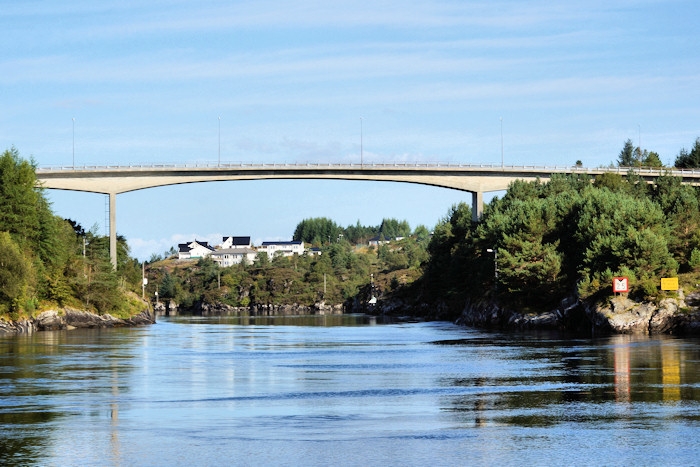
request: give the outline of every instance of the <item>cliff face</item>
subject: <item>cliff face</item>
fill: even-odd
[[[100,328],[134,326],[146,325],[155,323],[155,317],[151,311],[147,309],[128,319],[116,318],[108,314],[98,315],[89,312],[67,308],[63,311],[51,310],[40,313],[36,318],[10,322],[0,321],[0,333],[31,333],[36,331],[55,330],[67,330],[79,328]]]

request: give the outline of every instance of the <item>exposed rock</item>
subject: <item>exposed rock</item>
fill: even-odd
[[[40,313],[35,319],[35,322],[38,329],[45,330],[56,330],[61,329],[65,324],[63,318],[59,316],[58,312],[55,310],[51,310]]]
[[[100,315],[75,309],[67,308],[63,310],[49,310],[43,312],[33,319],[6,322],[0,320],[0,333],[27,334],[37,331],[60,330],[69,330],[79,328],[113,327],[124,326],[137,326],[155,323],[155,316],[147,309],[126,320],[116,318],[108,314]]]
[[[7,334],[30,334],[35,331],[34,321],[30,320],[22,320],[18,321],[0,321],[0,333]]]
[[[512,329],[553,329],[569,331],[578,331],[608,332],[620,334],[700,334],[700,312],[699,308],[689,309],[681,293],[678,298],[665,298],[657,304],[649,302],[640,303],[621,296],[615,297],[604,303],[579,302],[572,298],[564,301],[557,309],[540,313],[524,313],[503,308],[492,302],[486,301],[475,303],[467,301],[457,321],[459,324],[487,328]]]
[[[649,324],[653,315],[656,311],[656,307],[650,303],[638,303],[624,297],[615,297],[605,306],[598,306],[593,309],[594,324],[598,327],[611,329],[614,333],[629,334],[649,333]]]
[[[487,301],[475,303],[468,301],[457,321],[458,324],[487,328],[516,329],[522,330],[527,329],[556,330],[562,330],[566,328],[565,322],[571,321],[571,315],[581,312],[576,305],[541,313],[524,313],[509,309],[503,308],[492,302]]]
[[[146,325],[155,324],[156,320],[155,316],[149,309],[145,309],[140,313],[126,320],[125,319],[125,324],[129,326],[141,326]]]
[[[657,310],[652,316],[649,322],[649,333],[655,334],[662,333],[671,333],[678,329],[682,321],[679,316],[681,308],[683,308],[682,302],[672,299],[665,299],[660,302]]]

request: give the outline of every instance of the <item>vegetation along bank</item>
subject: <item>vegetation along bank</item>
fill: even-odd
[[[408,316],[425,319],[445,319],[482,327],[560,329],[583,332],[648,332],[697,333],[699,320],[697,299],[700,281],[700,190],[668,174],[649,185],[630,172],[626,177],[611,173],[592,178],[584,174],[555,176],[548,182],[514,182],[503,197],[490,202],[479,222],[473,222],[468,204],[455,204],[430,232],[424,225],[411,230],[407,222],[387,218],[378,226],[353,225],[343,228],[326,217],[302,220],[292,237],[320,248],[320,255],[274,256],[259,254],[254,262],[223,268],[210,260],[183,261],[156,255],[147,263],[148,293],[164,311],[241,314],[369,312]],[[124,325],[147,307],[140,299],[141,265],[129,256],[126,241],[120,237],[117,271],[109,263],[107,239],[52,214],[40,188],[36,188],[33,163],[21,160],[14,149],[2,154],[0,173],[3,182],[0,194],[0,316],[7,322],[36,319],[48,310],[65,317],[69,309],[122,319]],[[659,164],[657,155],[632,147],[628,140],[619,156],[620,165]],[[686,167],[700,167],[700,139],[691,151],[681,150],[675,165]],[[614,296],[611,289],[613,277],[628,277],[630,292]],[[660,291],[660,278],[678,277],[680,291]],[[383,240],[370,247],[368,239],[379,236]]]
[[[130,257],[125,238],[119,238],[119,261],[115,271],[110,261],[108,237],[97,235],[97,228],[87,231],[77,223],[58,217],[53,213],[42,188],[37,185],[34,162],[21,159],[17,150],[13,148],[0,154],[0,332],[25,332],[40,329],[129,325],[153,322],[147,303],[140,299],[141,267],[137,260]]]

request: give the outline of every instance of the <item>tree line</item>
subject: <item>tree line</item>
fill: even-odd
[[[427,246],[430,234],[425,226],[419,226],[412,232],[407,221],[386,219],[378,226],[368,227],[358,224],[343,228],[326,217],[303,219],[295,228],[294,239],[318,246],[320,254],[305,254],[288,257],[278,254],[271,258],[264,252],[260,252],[252,264],[246,262],[223,269],[209,258],[201,259],[194,264],[183,264],[173,259],[155,262],[149,265],[149,293],[153,294],[157,291],[161,299],[175,302],[183,309],[191,309],[203,304],[213,305],[218,303],[238,307],[269,305],[300,305],[309,306],[319,302],[334,304],[352,301],[373,283],[379,289],[396,289],[415,280],[420,275],[421,267],[428,259]],[[395,239],[390,242],[370,247],[366,241],[376,236]]]
[[[375,226],[363,226],[358,219],[355,225],[350,225],[344,228],[332,220],[325,217],[317,217],[302,220],[296,227],[292,237],[294,241],[303,241],[308,244],[320,246],[324,244],[338,241],[342,239],[346,240],[352,244],[365,244],[371,239],[388,240],[407,237],[413,235],[421,239],[426,239],[430,234],[426,226],[420,225],[412,232],[409,224],[406,220],[401,221],[393,218],[384,218],[380,224]]]
[[[0,154],[0,317],[17,318],[30,315],[39,310],[55,306],[68,306],[121,316],[129,316],[137,305],[126,295],[137,288],[141,278],[139,262],[129,257],[129,250],[124,237],[118,237],[118,266],[116,272],[109,259],[108,238],[97,235],[97,228],[86,231],[78,224],[55,215],[42,189],[37,183],[35,162],[22,159],[17,150],[13,148]]]
[[[635,167],[639,166],[656,168],[660,168],[664,167],[659,154],[653,151],[643,150],[639,146],[635,147],[631,139],[627,139],[618,157],[617,164],[622,167]],[[687,169],[700,167],[700,138],[696,138],[693,146],[689,152],[685,147],[681,149],[676,157],[674,164],[674,168],[680,168]]]
[[[294,230],[293,239],[322,247],[320,256],[260,258],[253,264],[221,269],[207,259],[186,270],[164,267],[159,272],[166,286],[160,294],[184,304],[224,302],[230,305],[312,303],[322,299],[334,304],[366,296],[370,276],[375,278],[376,286],[423,303],[454,302],[458,308],[467,299],[493,298],[505,304],[525,308],[544,309],[569,296],[591,299],[609,293],[613,276],[629,276],[633,295],[643,298],[657,297],[660,277],[692,272],[700,267],[700,193],[697,188],[681,184],[678,178],[663,175],[650,185],[630,171],[625,178],[618,174],[553,176],[548,183],[515,181],[502,198],[495,198],[485,209],[481,220],[473,223],[470,207],[463,202],[452,207],[430,233],[423,225],[411,231],[406,221],[385,218],[378,226],[351,225],[345,228],[325,217],[303,219]],[[645,163],[655,163],[659,155],[633,147],[629,139],[620,154],[619,165],[635,165],[625,158],[630,153]],[[370,249],[353,247],[377,236],[406,239]],[[690,151],[680,150],[677,163],[700,155],[699,141]]]
[[[680,272],[694,272],[700,265],[700,189],[683,184],[680,178],[663,175],[650,185],[631,172],[625,177],[610,172],[592,179],[586,175],[554,175],[548,183],[515,181],[502,199],[494,199],[485,209],[480,223],[471,222],[470,208],[465,203],[454,206],[438,225],[428,248],[430,256],[420,283],[421,293],[434,299],[440,298],[462,303],[464,299],[490,297],[507,305],[538,308],[554,305],[569,295],[589,299],[609,294],[613,276],[626,276],[630,278],[633,296],[648,299],[659,296],[659,278],[674,277]]]

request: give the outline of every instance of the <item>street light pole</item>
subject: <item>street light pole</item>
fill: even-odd
[[[363,168],[363,121],[362,117],[360,117],[361,141],[361,168]]]
[[[504,159],[503,140],[503,120],[501,116],[500,118],[500,123],[501,143],[501,156],[502,168],[504,168]]]
[[[218,165],[220,166],[221,159],[220,155],[221,145],[221,118],[222,117],[218,116]]]
[[[75,167],[75,119],[73,116],[72,121],[72,162],[73,170]]]

